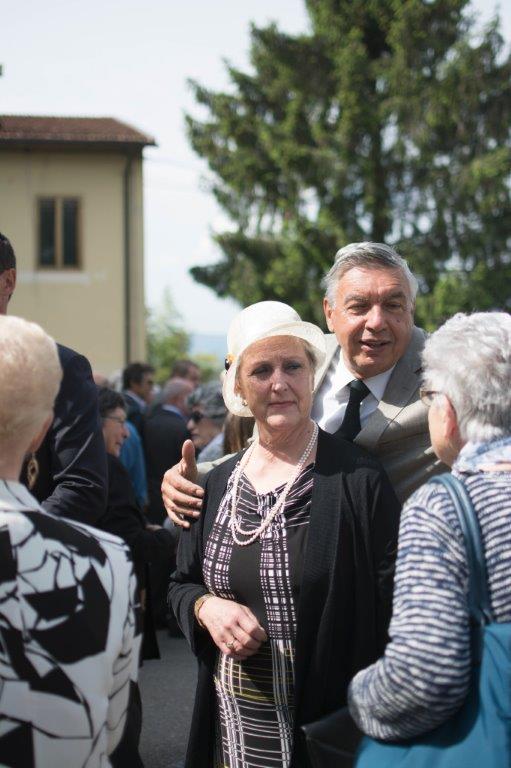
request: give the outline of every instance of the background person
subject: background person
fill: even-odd
[[[189,380],[181,379],[171,379],[165,385],[162,392],[162,402],[145,415],[143,425],[144,447],[148,481],[149,504],[148,515],[150,520],[155,523],[162,524],[166,516],[161,496],[161,485],[164,473],[168,467],[176,463],[180,459],[183,442],[191,437],[187,427],[188,413],[188,397],[193,392],[193,387]]]
[[[193,389],[199,386],[201,381],[201,372],[199,366],[191,360],[185,359],[177,360],[174,364],[170,374],[169,380],[180,379],[189,381]]]
[[[137,503],[133,487],[126,470],[119,459],[120,450],[127,435],[126,422],[127,418],[126,405],[121,394],[113,390],[104,388],[99,390],[98,400],[104,438],[107,452],[108,470],[108,489],[107,508],[105,513],[98,522],[98,527],[121,537],[130,547],[142,596],[142,604],[147,607],[144,613],[144,633],[143,658],[160,658],[154,627],[151,598],[149,590],[149,565],[154,563],[157,568],[160,561],[167,562],[175,547],[171,533],[160,526],[149,524]]]
[[[120,540],[84,525],[64,520],[65,510],[58,516],[44,509],[18,480],[25,454],[36,452],[53,417],[52,408],[62,377],[56,344],[39,326],[19,318],[1,316],[0,321],[0,521],[0,675],[2,682],[0,721],[0,756],[5,765],[80,767],[90,765],[110,764],[109,759],[123,733],[131,683],[137,679],[140,641],[136,581],[129,552]]]
[[[445,722],[462,704],[467,695],[471,673],[470,621],[467,601],[468,575],[464,540],[453,505],[446,489],[428,482],[410,498],[402,513],[389,645],[380,661],[356,675],[350,687],[350,711],[361,729],[369,735],[385,740],[396,740],[424,733]],[[493,312],[454,316],[429,338],[424,349],[424,400],[429,407],[429,425],[433,447],[437,455],[464,484],[477,514],[482,536],[492,612],[496,622],[511,622],[511,387],[511,316]],[[509,763],[510,753],[502,755],[502,766]]]
[[[389,615],[393,560],[400,504],[379,464],[358,447],[319,430],[310,418],[315,367],[324,355],[324,336],[318,327],[302,321],[292,308],[278,302],[261,302],[245,309],[233,320],[228,337],[231,364],[224,381],[224,401],[235,415],[254,414],[258,434],[250,448],[217,466],[206,479],[205,513],[195,525],[181,533],[177,567],[169,591],[170,600],[199,663],[198,687],[186,761],[188,768],[218,764],[231,767],[250,763],[252,767],[302,766],[307,761],[299,726],[334,710],[344,700],[350,676],[383,649]]]
[[[154,369],[151,365],[139,362],[132,362],[123,371],[122,379],[123,395],[126,403],[128,418],[138,431],[142,436],[142,427],[143,417],[148,405],[152,402],[154,391]]]
[[[143,444],[139,432],[135,427],[128,419],[126,423],[127,436],[122,445],[119,459],[126,469],[135,493],[137,503],[142,511],[148,510],[149,499],[146,463]]]
[[[199,454],[202,461],[213,461],[220,458],[224,455],[224,442],[223,427],[227,412],[222,394],[222,389],[220,384],[216,382],[211,382],[194,390],[188,399],[189,413],[188,427],[195,449]]]
[[[428,478],[444,469],[432,451],[427,425],[427,411],[419,397],[421,378],[421,353],[426,336],[425,332],[414,326],[413,319],[417,282],[403,259],[390,247],[380,243],[363,242],[350,244],[337,252],[334,264],[325,278],[324,310],[328,326],[333,333],[326,336],[327,356],[318,373],[312,416],[325,431],[332,433],[340,432],[344,437],[363,447],[380,460],[402,502]],[[166,472],[162,487],[163,499],[169,515],[176,524],[185,527],[189,524],[185,518],[194,517],[201,506],[202,489],[196,485],[197,476],[192,447],[185,442],[182,461]],[[201,475],[211,467],[199,467]]]
[[[105,510],[106,500],[106,456],[99,420],[96,389],[88,359],[69,348],[57,344],[60,363],[63,373],[61,384],[54,406],[54,418],[41,445],[32,458],[32,462],[38,469],[36,480],[30,491],[46,509],[57,515],[92,525]],[[8,239],[0,233],[0,314],[6,314],[8,303],[16,286],[16,261],[14,251]],[[26,462],[21,473],[21,482],[28,484]]]

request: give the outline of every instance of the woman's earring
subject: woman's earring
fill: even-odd
[[[247,406],[247,402],[246,400],[242,398],[242,400],[241,401],[243,406],[245,407]]]
[[[33,451],[27,464],[27,482],[29,490],[32,490],[37,480],[39,473],[39,465],[35,453]]]

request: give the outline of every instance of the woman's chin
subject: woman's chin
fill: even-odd
[[[277,412],[269,415],[266,420],[266,424],[268,428],[276,430],[287,430],[295,428],[304,418],[295,411],[294,413],[284,412]]]

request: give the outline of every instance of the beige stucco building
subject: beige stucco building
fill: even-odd
[[[73,118],[0,116],[0,231],[10,239],[17,256],[17,287],[8,312],[37,321],[60,342],[85,354],[95,369],[108,375],[130,361],[145,360],[142,152],[144,146],[154,144],[153,139],[112,118]]]

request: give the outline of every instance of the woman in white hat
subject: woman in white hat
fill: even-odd
[[[322,432],[310,418],[315,372],[326,352],[322,330],[301,320],[292,308],[279,302],[261,302],[244,309],[230,325],[223,395],[231,413],[256,418],[256,437],[248,449],[217,466],[206,479],[203,516],[189,529],[182,531],[177,566],[169,590],[170,602],[199,662],[198,687],[186,761],[187,768],[214,766],[264,768],[308,765],[299,727],[338,708],[345,702],[347,686],[354,673],[375,659],[384,646],[390,606],[392,567],[400,508],[391,486],[377,462],[357,446]]]

